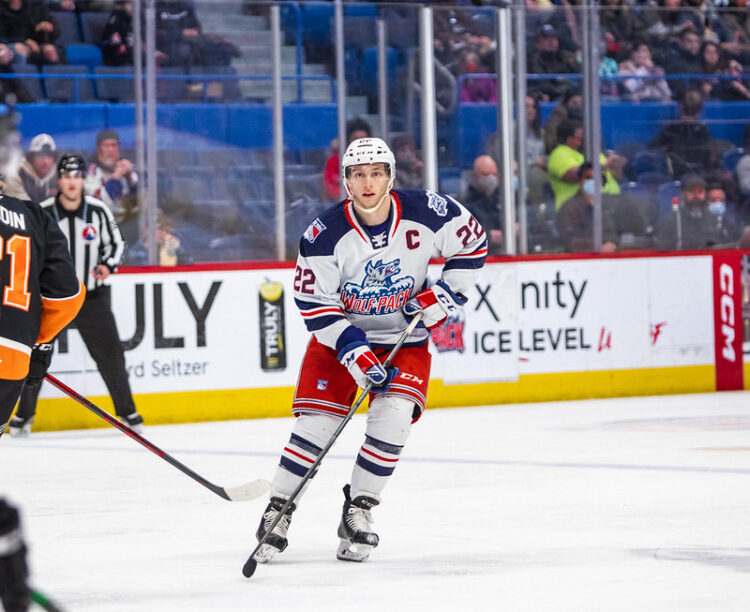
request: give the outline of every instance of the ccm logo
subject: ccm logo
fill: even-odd
[[[734,276],[733,269],[728,264],[722,264],[719,269],[720,307],[720,315],[722,324],[721,328],[721,332],[724,342],[722,349],[722,355],[727,361],[736,362],[736,355],[733,345],[735,338],[735,326],[734,287]]]
[[[399,378],[415,382],[419,384],[423,384],[423,380],[412,374],[406,372],[402,372],[401,374],[400,372]]]

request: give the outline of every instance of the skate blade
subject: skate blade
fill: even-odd
[[[30,426],[25,427],[21,428],[9,428],[9,433],[11,437],[18,438],[25,438],[30,436]]]
[[[258,563],[264,564],[270,562],[272,559],[279,551],[278,549],[274,547],[267,544],[263,544],[255,554],[252,558]]]
[[[352,543],[347,539],[341,537],[337,553],[337,559],[345,561],[356,562],[363,562],[368,559],[370,552],[373,547],[369,545]]]

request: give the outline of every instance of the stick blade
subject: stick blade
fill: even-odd
[[[258,498],[266,494],[271,489],[271,483],[264,479],[259,479],[240,486],[231,488],[225,488],[224,490],[227,495],[227,498],[231,501],[246,501]]]

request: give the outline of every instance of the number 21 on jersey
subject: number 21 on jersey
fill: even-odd
[[[10,276],[4,287],[2,304],[26,311],[29,309],[31,296],[28,290],[28,286],[30,267],[30,247],[31,241],[30,237],[14,234],[6,242],[0,236],[0,262],[6,254],[10,256],[9,264]]]

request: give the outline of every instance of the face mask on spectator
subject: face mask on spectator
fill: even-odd
[[[499,180],[496,175],[486,175],[477,178],[477,185],[484,193],[489,194],[493,193],[498,186]]]
[[[475,62],[469,61],[464,64],[464,69],[465,73],[476,73],[478,68],[478,64]]]
[[[585,179],[582,184],[583,192],[588,195],[593,195],[595,190],[594,179]]]
[[[516,191],[518,190],[519,182],[518,176],[514,174],[513,179],[513,190]]]
[[[726,203],[720,200],[711,201],[708,208],[709,212],[715,215],[722,215],[726,213]]]

